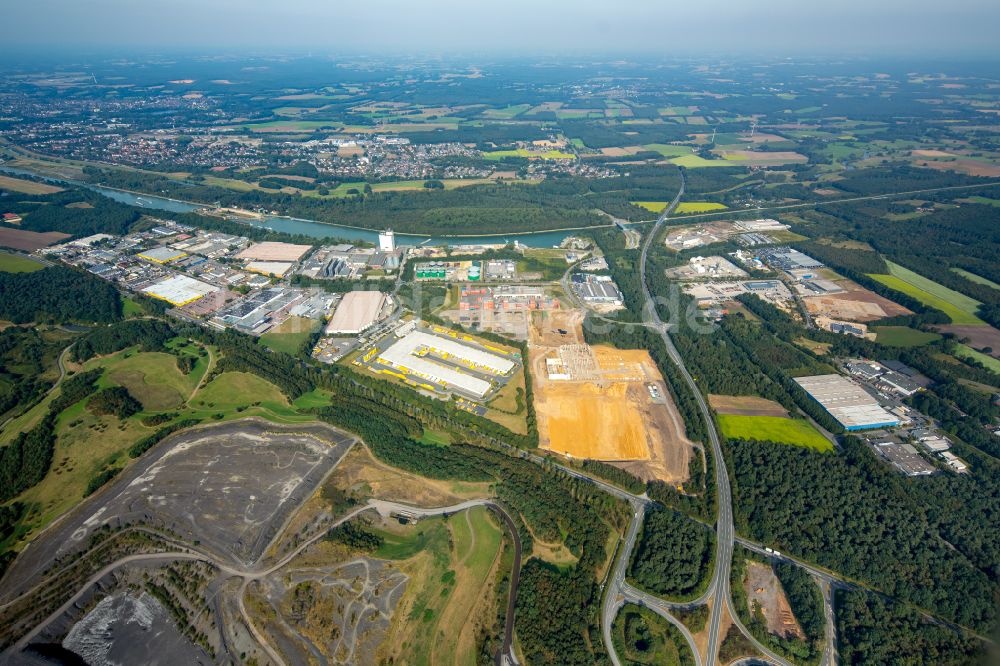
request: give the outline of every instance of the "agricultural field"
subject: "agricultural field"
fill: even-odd
[[[980,363],[992,371],[1000,375],[1000,359],[991,356],[978,351],[964,344],[958,344],[955,349],[955,355],[967,360],[975,361]]]
[[[724,204],[711,202],[680,202],[675,210],[676,214],[684,214],[701,213],[725,210],[728,208]]]
[[[788,413],[783,406],[774,401],[756,396],[733,396],[712,394],[708,396],[711,408],[720,414],[726,414],[750,416],[770,416],[788,418]]]
[[[633,201],[632,204],[643,208],[653,213],[658,214],[663,212],[666,207],[668,202],[640,201]]]
[[[482,157],[488,160],[499,160],[506,157],[519,157],[533,159],[557,160],[568,159],[574,159],[574,155],[563,151],[555,150],[550,150],[538,152],[529,150],[522,148],[516,149],[491,151],[483,152]]]
[[[22,256],[0,251],[0,272],[15,273],[23,273],[41,270],[44,266],[35,260]]]
[[[804,419],[794,419],[772,416],[752,416],[729,414],[718,414],[718,421],[723,434],[727,439],[738,439],[768,441],[799,446],[818,451],[833,451],[833,444]]]
[[[872,274],[868,276],[890,288],[913,297],[928,306],[942,311],[950,318],[953,324],[962,325],[986,325],[975,314],[980,303],[972,298],[943,286],[897,264],[887,261],[890,271],[889,275]]]
[[[40,183],[4,175],[0,175],[0,190],[7,190],[26,194],[39,195],[51,194],[63,191],[63,188],[44,183]]]
[[[876,333],[876,341],[880,344],[895,347],[915,347],[925,345],[940,339],[941,335],[937,333],[922,331],[903,326],[884,326],[880,327],[873,327],[872,331]]]
[[[958,268],[951,268],[952,271],[960,275],[973,282],[987,286],[1000,291],[1000,285],[986,278],[965,270]]]

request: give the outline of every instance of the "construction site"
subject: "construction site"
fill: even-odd
[[[540,447],[573,458],[599,460],[616,464],[644,479],[656,479],[677,483],[687,479],[692,444],[685,437],[684,425],[658,369],[646,350],[621,350],[607,346],[592,346],[585,343],[582,332],[583,314],[575,309],[533,313],[530,332],[529,355]]]

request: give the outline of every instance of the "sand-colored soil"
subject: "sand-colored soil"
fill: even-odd
[[[867,322],[887,317],[912,314],[908,309],[849,280],[841,280],[838,284],[847,291],[844,292],[820,296],[810,296],[803,299],[809,312],[814,315],[826,316],[832,319],[860,322]]]
[[[534,313],[530,329],[529,362],[532,371],[535,405],[542,448],[573,457],[625,463],[620,466],[643,478],[679,482],[687,478],[691,446],[685,435],[684,425],[656,366],[646,350],[621,350],[606,346],[590,347],[584,344],[581,327],[582,313],[570,310]],[[560,350],[575,361],[570,380],[549,380],[545,358],[560,358]],[[651,397],[648,386],[656,386],[661,397],[658,401]]]
[[[758,416],[769,416],[788,417],[787,411],[777,402],[756,396],[731,396],[714,394],[709,396],[709,403],[715,411],[721,414],[728,414]]]
[[[755,601],[760,606],[766,620],[769,633],[787,638],[804,639],[804,634],[792,611],[780,582],[771,567],[755,562],[748,562],[745,584],[750,612]]]

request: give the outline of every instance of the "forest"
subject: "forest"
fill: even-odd
[[[20,324],[32,322],[41,323],[66,323],[73,322],[96,323],[109,323],[121,318],[122,310],[121,298],[113,285],[86,272],[59,265],[28,273],[14,273],[0,272],[0,318]]]
[[[866,583],[877,590],[935,612],[943,618],[987,633],[997,620],[993,597],[998,592],[993,562],[983,549],[996,556],[996,535],[984,535],[974,521],[949,517],[941,502],[953,507],[956,503],[938,495],[932,502],[924,498],[928,486],[919,480],[900,478],[880,463],[861,441],[846,437],[840,456],[821,455],[804,449],[766,442],[734,441],[726,447],[733,483],[734,521],[738,531],[758,541]],[[982,490],[971,486],[961,496],[974,503],[968,514],[982,516],[996,510],[996,497],[975,497]],[[961,478],[957,484],[976,482]]]
[[[639,587],[666,598],[682,600],[696,597],[706,588],[711,577],[714,555],[714,532],[706,526],[667,508],[654,508],[647,511],[640,535],[628,571],[629,579]]]

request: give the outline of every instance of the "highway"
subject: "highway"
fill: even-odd
[[[719,437],[706,401],[685,365],[656,309],[656,303],[648,285],[646,270],[648,252],[657,235],[660,228],[676,208],[685,190],[686,180],[681,170],[681,185],[676,196],[659,217],[644,240],[640,255],[639,270],[644,299],[643,320],[658,331],[671,359],[680,371],[698,404],[712,448],[718,498],[718,516],[716,524],[716,554],[714,571],[705,596],[713,599],[709,624],[708,651],[704,663],[708,666],[715,666],[720,642],[720,627],[724,610],[729,609],[732,620],[768,659],[783,666],[792,665],[766,648],[753,638],[742,624],[738,616],[731,608],[729,583],[734,543],[731,490]]]

